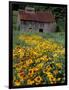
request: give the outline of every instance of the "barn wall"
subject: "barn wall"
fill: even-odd
[[[45,23],[44,26],[44,32],[54,32],[56,29],[56,23],[54,22],[52,23]]]
[[[57,29],[55,29],[56,27],[56,23],[55,22],[53,23],[41,23],[28,21],[21,21],[20,27],[21,29],[21,31],[26,32],[39,32],[39,29],[43,29],[43,32],[53,32]]]
[[[21,31],[25,32],[23,31],[28,32],[38,32],[39,27],[38,29],[39,23],[32,22],[28,21],[21,21],[21,23],[20,28],[21,26]]]

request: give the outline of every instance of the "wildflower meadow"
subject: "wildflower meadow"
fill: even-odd
[[[13,51],[13,84],[14,86],[18,86],[23,85],[23,86],[30,85],[36,85],[51,84],[64,83],[65,79],[65,49],[64,45],[54,40],[55,39],[47,38],[47,39],[41,36],[42,35],[35,34],[31,34],[23,33],[18,35],[16,36],[18,37],[16,37],[18,41],[14,46]]]

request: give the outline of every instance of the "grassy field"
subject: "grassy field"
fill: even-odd
[[[64,32],[52,33],[38,33],[26,32],[27,35],[34,35],[35,34],[40,36],[46,39],[52,39],[56,42],[62,44],[64,47],[65,45],[65,33]],[[13,48],[18,44],[22,45],[20,44],[22,44],[20,40],[18,38],[19,35],[24,34],[26,33],[24,31],[24,33],[20,31],[20,32],[17,30],[18,31],[14,30],[13,33]]]
[[[14,18],[14,21],[13,26],[14,24],[13,31],[13,84],[14,86],[18,86],[22,85],[25,86],[30,85],[51,84],[64,83],[65,81],[65,68],[64,70],[65,66],[65,33],[63,32],[46,33],[36,33],[26,32],[22,32],[16,29],[15,30],[16,24],[16,18],[17,14],[15,13],[16,15],[12,18]]]

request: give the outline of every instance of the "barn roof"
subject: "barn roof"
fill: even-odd
[[[28,13],[24,11],[19,11],[20,19],[20,20],[31,21],[44,22],[54,22],[55,20],[55,16],[51,13],[53,12],[46,11],[48,12],[38,12],[32,13]]]

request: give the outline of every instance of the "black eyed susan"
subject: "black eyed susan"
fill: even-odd
[[[23,82],[24,82],[24,85],[33,85],[33,84],[39,85],[39,84],[43,84],[43,82],[44,82],[44,84],[46,84],[46,81],[44,81],[45,76],[48,78],[49,84],[54,84],[54,83],[58,83],[60,81],[62,82],[61,76],[59,74],[58,72],[63,70],[63,67],[62,66],[64,63],[63,63],[64,61],[63,62],[60,62],[61,60],[58,59],[60,57],[60,59],[61,59],[61,57],[63,57],[63,56],[65,52],[63,46],[62,47],[59,44],[49,39],[47,39],[47,40],[40,36],[37,35],[21,35],[20,38],[21,41],[25,41],[25,42],[28,46],[27,47],[24,46],[21,47],[21,46],[17,46],[14,48],[14,50],[13,50],[13,58],[14,59],[13,62],[14,64],[13,64],[13,69],[14,69],[14,76],[15,77],[13,81],[13,83],[15,83],[15,85],[23,85]],[[56,77],[57,76],[57,73],[59,77]],[[64,72],[63,73],[61,72],[62,74],[64,74]],[[41,74],[41,72],[44,72]],[[18,78],[19,80],[16,80]],[[60,55],[62,56],[60,57]],[[19,60],[19,62],[17,60]],[[42,74],[44,74],[43,76]],[[30,48],[29,45],[30,45]],[[64,78],[64,75],[63,78]],[[33,46],[32,45],[33,45]],[[56,70],[57,69],[57,70]]]
[[[42,81],[42,77],[40,76],[38,76],[34,79],[36,83],[40,83]]]
[[[47,66],[43,71],[43,73],[47,74],[48,71],[49,73],[52,69],[52,67],[51,66]]]
[[[21,69],[17,74],[21,81],[27,79],[27,74],[26,76],[24,70]]]
[[[34,72],[34,71],[33,67],[32,69],[29,69],[29,73],[28,74],[29,76],[33,76]]]
[[[38,72],[39,69],[36,67],[34,67],[33,69],[34,75],[37,71]]]

